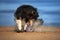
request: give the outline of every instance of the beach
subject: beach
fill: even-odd
[[[0,40],[60,40],[60,26],[59,28],[57,27],[41,27],[40,32],[39,31],[37,32],[24,32],[18,33],[14,31],[15,29],[15,27],[10,27],[6,26],[4,27],[0,27]]]

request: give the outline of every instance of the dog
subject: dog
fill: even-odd
[[[34,7],[30,5],[22,5],[17,8],[15,14],[14,12],[15,21],[17,26],[18,32],[26,31],[27,25],[28,24],[32,27],[34,22],[38,19],[39,15],[38,14],[37,8]]]

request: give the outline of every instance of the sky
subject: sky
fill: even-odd
[[[54,26],[60,26],[60,0],[0,0],[0,26],[6,26],[6,25],[10,26],[15,25],[14,16],[14,14],[17,8],[22,5],[26,4],[27,5],[31,5],[37,8],[39,15],[38,19],[43,19],[44,23],[42,24],[45,25],[51,26],[49,25]]]

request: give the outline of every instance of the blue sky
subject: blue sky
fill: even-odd
[[[24,4],[32,5],[33,6],[37,8],[39,15],[39,20],[41,17],[44,21],[44,24],[42,25],[51,25],[55,26],[53,25],[60,26],[60,0],[0,0],[0,25],[2,26],[9,25],[7,26],[11,25],[15,25],[14,18],[14,13],[17,8],[18,7]]]

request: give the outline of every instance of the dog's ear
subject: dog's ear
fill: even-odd
[[[39,17],[38,11],[36,7],[34,13],[36,16],[37,17]]]
[[[37,17],[39,17],[38,11],[36,7],[35,9],[36,11],[35,10]]]

